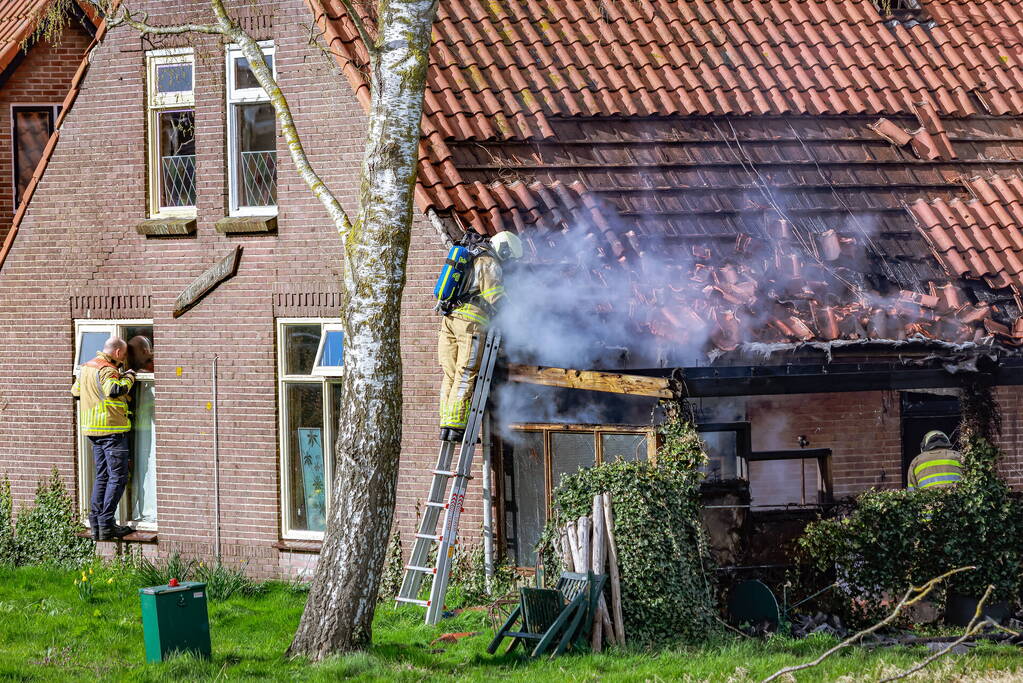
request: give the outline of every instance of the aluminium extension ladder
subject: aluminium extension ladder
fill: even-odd
[[[406,566],[401,588],[396,599],[397,603],[410,603],[426,607],[426,624],[436,624],[442,615],[456,541],[459,520],[472,467],[474,453],[489,395],[494,367],[501,341],[501,334],[493,328],[487,335],[482,354],[479,374],[471,402],[464,436],[460,444],[446,441],[441,444],[430,490],[409,562]],[[433,578],[429,597],[426,601],[418,598],[423,579],[428,576]],[[429,566],[431,548],[437,543],[435,566]],[[460,448],[457,466],[451,470],[452,459],[456,446]],[[445,512],[441,533],[436,533],[441,511]],[[447,493],[449,479],[452,481],[451,492]]]

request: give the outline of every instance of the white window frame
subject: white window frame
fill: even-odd
[[[11,104],[9,108],[10,120],[11,157],[12,183],[10,190],[14,195],[14,207],[16,210],[22,199],[17,190],[17,177],[14,171],[17,170],[17,145],[16,130],[15,111],[21,109],[33,109],[37,110],[48,109],[52,110],[52,121],[55,128],[62,106],[61,104],[45,104],[16,102]]]
[[[234,79],[234,59],[245,56],[240,46],[232,44],[225,49],[227,134],[229,203],[229,215],[234,216],[259,216],[276,215],[278,205],[271,205],[255,207],[239,205],[239,190],[237,180],[237,159],[239,154],[234,111],[234,105],[261,102],[270,102],[270,98],[261,87],[236,89]],[[258,44],[264,55],[273,57],[272,64],[272,71],[275,81],[277,77],[277,62],[275,44],[271,41],[260,41]]]
[[[325,323],[321,325],[321,338],[314,361],[312,372],[313,375],[323,377],[341,377],[343,370],[343,364],[339,366],[322,366],[321,361],[325,349],[327,336],[328,332],[340,332],[344,335],[344,329],[342,324],[338,323]]]
[[[341,322],[336,318],[277,318],[277,363],[279,416],[278,425],[278,437],[279,447],[281,528],[282,538],[292,540],[322,540],[325,532],[312,530],[293,529],[291,525],[291,505],[290,440],[288,436],[288,407],[286,389],[287,384],[303,383],[320,385],[323,393],[323,432],[325,500],[326,519],[330,515],[334,469],[332,453],[337,425],[332,421],[330,385],[339,384],[338,378],[333,375],[312,374],[304,375],[285,375],[286,361],[286,342],[285,327],[293,325],[310,325],[319,324],[321,328],[321,347],[327,328],[340,329]],[[318,348],[317,359],[323,350]]]
[[[76,319],[75,324],[75,343],[73,351],[73,373],[76,378],[80,377],[81,366],[78,362],[83,333],[88,332],[105,332],[111,335],[118,334],[121,328],[135,326],[153,326],[153,321],[146,319]],[[81,423],[80,414],[76,414],[76,431],[79,510],[87,527],[91,502],[86,494],[91,486],[91,451],[85,447],[85,437],[81,432]],[[117,514],[122,519],[126,519],[130,511],[130,502],[125,495],[119,503]],[[157,531],[157,522],[150,522],[131,520],[137,530]],[[155,381],[154,372],[137,372],[137,380]],[[155,461],[152,465],[156,469],[158,465]]]
[[[148,184],[147,188],[150,218],[194,218],[198,212],[196,206],[184,207],[161,207],[161,176],[159,126],[159,114],[164,111],[191,108],[195,111],[195,78],[196,74],[194,52],[192,48],[170,48],[146,52],[147,88],[147,110],[148,170]],[[189,63],[192,68],[192,90],[170,93],[157,93],[157,69],[161,66]]]

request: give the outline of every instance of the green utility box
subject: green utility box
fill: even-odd
[[[212,656],[206,594],[206,584],[195,582],[182,582],[177,586],[168,585],[140,588],[140,594],[146,658],[148,662],[162,661],[173,653],[189,651],[200,657],[208,659]]]

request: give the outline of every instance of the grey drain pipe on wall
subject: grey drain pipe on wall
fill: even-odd
[[[217,565],[221,565],[221,525],[220,502],[219,461],[219,427],[218,404],[218,356],[214,355],[212,366],[212,406],[213,428],[213,461],[215,520],[215,553]]]

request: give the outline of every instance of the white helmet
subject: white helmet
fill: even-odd
[[[512,258],[521,258],[523,254],[523,248],[521,240],[515,233],[507,231],[502,231],[491,237],[490,243],[499,260],[506,261]]]

